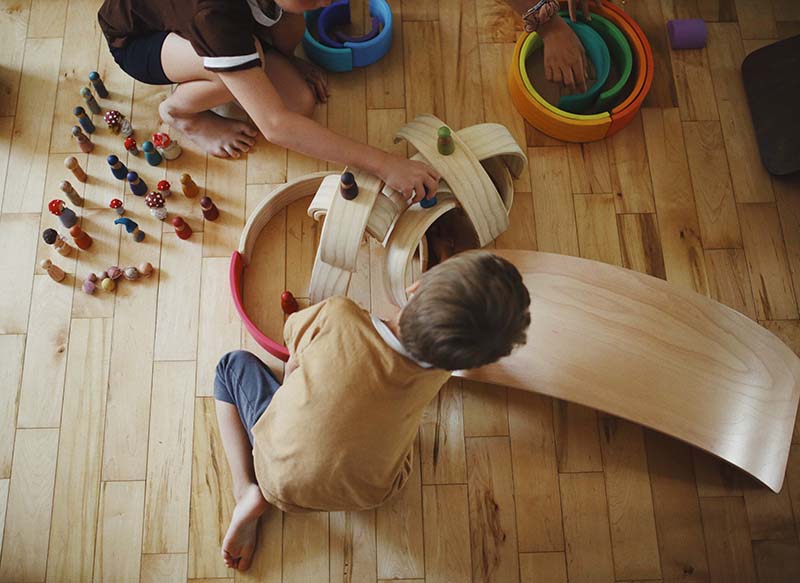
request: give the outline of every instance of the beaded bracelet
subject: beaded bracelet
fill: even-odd
[[[557,13],[559,9],[559,4],[558,0],[540,0],[527,10],[523,15],[524,28],[526,32],[534,32],[542,25],[549,21],[553,15]]]

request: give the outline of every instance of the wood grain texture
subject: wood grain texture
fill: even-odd
[[[366,103],[368,110],[373,110],[405,107],[404,46],[402,18],[403,8],[403,2],[392,2],[390,6],[393,18],[392,39],[392,48],[389,52],[381,61],[381,66],[371,70],[366,81]]]
[[[714,499],[702,499],[700,503],[711,577],[711,581],[753,583],[757,581],[751,542],[746,533],[747,517],[742,498],[716,498]]]
[[[605,496],[605,492],[602,474],[596,473],[562,473],[559,477],[562,502],[567,569],[570,580],[593,582],[614,582],[614,570],[607,509],[602,500]]]
[[[562,552],[550,552],[546,553],[520,553],[520,561],[521,583],[536,583],[540,581],[547,581],[553,583],[568,583],[567,575],[565,554]]]
[[[574,199],[580,253],[581,257],[615,265],[622,265],[621,250],[613,195],[576,195]]]
[[[469,378],[540,392],[593,407],[672,434],[713,453],[758,476],[776,490],[780,488],[798,399],[797,376],[800,372],[800,363],[785,345],[750,320],[695,293],[637,273],[581,259],[533,252],[506,251],[497,252],[517,265],[537,307],[538,324],[529,335],[527,344],[499,363],[466,373]],[[586,310],[601,320],[623,322],[625,329],[641,317],[658,322],[651,341],[658,339],[652,353],[658,358],[645,358],[644,336],[623,334],[608,342],[600,331],[588,332]],[[739,430],[729,434],[727,416],[735,426],[740,406],[733,404],[743,397],[764,416],[764,422],[756,424],[758,430],[743,441]],[[685,351],[686,332],[677,330],[691,330],[723,350],[713,359],[722,367],[719,374],[708,375],[710,353],[689,355]],[[685,400],[713,394],[730,405],[708,405],[720,417],[713,423],[705,412],[696,423],[687,423]],[[648,398],[634,401],[626,396],[612,396],[635,378],[650,378]],[[731,362],[750,362],[751,370],[740,377],[729,368],[723,353],[737,354]],[[675,364],[670,366],[663,342],[674,325]],[[776,464],[765,463],[764,449],[767,439],[775,453]],[[677,387],[692,387],[695,396],[677,396]],[[562,302],[565,295],[581,299],[572,309]],[[557,378],[569,370],[586,375],[583,384],[570,374]],[[758,370],[771,372],[756,383],[751,375]],[[622,297],[638,289],[636,304]],[[747,349],[739,344],[744,337],[755,343]],[[628,320],[635,304],[640,311],[634,320]],[[776,382],[776,371],[784,370],[784,381]],[[762,408],[765,399],[775,399],[769,409]],[[567,367],[564,357],[579,359]],[[584,346],[578,354],[569,348],[576,345]],[[568,265],[573,275],[565,274]]]
[[[607,141],[602,141],[580,144],[568,144],[567,148],[569,159],[572,190],[573,194],[598,194],[609,193],[613,191]]]
[[[109,220],[106,209],[83,209],[80,222],[81,228],[91,236],[93,240],[90,250],[78,254],[75,270],[77,277],[73,283],[78,293],[74,293],[72,305],[72,318],[112,318],[114,314],[115,302],[115,294],[104,294],[98,293],[91,295],[80,292],[80,287],[84,278],[90,273],[96,273],[118,264],[121,236],[130,237],[123,228]],[[74,240],[66,234],[67,241],[74,247]]]
[[[677,109],[643,109],[642,114],[648,154],[652,176],[667,278],[673,284],[705,294],[708,288],[702,245],[693,189],[690,176],[679,113]]]
[[[186,553],[177,553],[175,554],[143,554],[141,564],[141,574],[140,583],[171,583],[177,581],[182,581],[186,579],[187,568]]]
[[[424,410],[420,430],[421,479],[423,484],[443,484],[466,483],[466,469],[462,388],[462,379],[450,378]]]
[[[328,579],[329,563],[329,514],[322,512],[301,514],[284,514],[283,544],[283,582],[288,583],[303,583],[307,581],[324,581]]]
[[[55,429],[19,429],[16,436],[14,464],[9,489],[2,552],[0,559],[0,581],[41,581],[45,580],[48,544],[59,441],[59,431]]]
[[[138,581],[140,576],[141,549],[145,487],[145,481],[124,481],[120,482],[102,482],[101,487],[98,517],[94,572],[94,581],[99,582],[112,580],[129,581]]]
[[[800,545],[795,539],[785,541],[755,541],[753,547],[757,573],[760,581],[793,581],[800,577]]]
[[[0,561],[3,542],[3,533],[5,526],[5,522],[8,499],[8,495],[10,480],[6,478],[7,479],[0,479]]]
[[[742,490],[744,495],[744,502],[747,512],[751,540],[779,540],[791,538],[796,536],[792,508],[792,503],[788,488],[783,488],[780,493],[774,493],[751,480],[743,480]]]
[[[425,516],[425,549],[426,583],[471,583],[472,579],[470,542],[469,535],[469,511],[468,490],[466,485],[423,485],[423,512]]]
[[[330,583],[374,583],[377,569],[376,538],[376,531],[375,527],[376,515],[374,510],[354,512],[340,512],[330,513]]]
[[[745,0],[735,0],[739,25],[741,29],[741,35],[743,39],[767,39],[776,37],[776,31],[775,18],[771,1],[759,7]]]
[[[646,213],[655,211],[655,207],[653,195],[654,185],[651,181],[650,166],[648,162],[648,149],[645,145],[645,137],[643,132],[642,113],[636,115],[628,125],[610,138],[608,150],[610,163],[611,182],[615,198],[616,208],[618,213]]]
[[[618,214],[617,224],[619,233],[623,267],[666,280],[666,275],[663,256],[656,215],[652,214]]]
[[[714,93],[707,51],[703,49],[677,50],[670,49],[670,59],[672,63],[674,81],[678,99],[678,105],[682,120],[689,121],[718,120],[719,116],[716,101],[708,97]]]
[[[3,199],[6,181],[8,166],[8,160],[11,142],[13,126],[15,118],[11,116],[0,117],[0,208],[2,208]],[[4,84],[0,86],[6,87]]]
[[[794,285],[795,293],[800,293],[800,178],[784,178],[780,179],[776,177],[773,181],[773,185],[776,198],[777,207],[782,227],[784,240],[786,245],[787,255]]]
[[[223,160],[212,156],[208,158],[206,174],[206,194],[212,198],[219,209],[219,218],[212,222],[206,221],[202,243],[202,257],[222,257],[229,258],[232,251],[236,248],[245,220],[244,213],[245,201],[241,193],[245,191],[246,177],[246,163],[245,159],[233,160]]]
[[[469,126],[484,121],[484,104],[482,88],[481,63],[478,41],[476,14],[476,2],[472,0],[455,1],[449,0],[439,3],[438,16],[441,48],[443,59],[442,65],[444,93],[448,123],[456,128]]]
[[[438,23],[408,21],[403,23],[405,86],[405,103],[407,114],[407,119],[411,120],[421,114],[428,113],[440,118],[445,117],[445,106],[443,82],[441,44]],[[426,78],[431,81],[427,83],[418,83],[414,81],[421,78]],[[407,15],[408,4],[404,3],[404,20]],[[419,5],[422,0],[416,0]],[[429,1],[424,3],[430,5]]]
[[[3,253],[0,257],[0,334],[24,334],[27,328],[36,253],[36,244],[38,236],[39,216],[32,214],[3,214],[0,218],[0,249],[9,250],[14,248],[15,253]]]
[[[554,433],[559,472],[585,472],[602,471],[602,457],[598,433],[596,412],[589,408],[557,399],[553,404]]]
[[[530,161],[531,187],[533,197],[536,226],[537,246],[538,250],[577,256],[579,252],[575,214],[569,179],[569,164],[565,148],[559,147],[528,149],[528,157]]]
[[[752,289],[750,285],[748,267],[745,252],[741,249],[720,249],[705,251],[705,258],[709,283],[709,291],[712,298],[726,305],[755,320],[756,312]]]
[[[564,546],[556,451],[553,436],[553,423],[552,404],[550,399],[523,391],[509,390],[509,419],[511,451],[515,493],[516,519],[520,552],[562,551]]]
[[[60,439],[47,565],[47,578],[55,580],[91,580],[94,562],[95,546],[106,398],[111,344],[111,321],[106,319],[73,319],[70,337],[61,425],[62,435]]]
[[[507,392],[506,388],[470,381],[463,381],[464,436],[469,437],[494,436],[503,436],[509,434],[508,421]]]
[[[721,127],[717,122],[684,122],[683,128],[687,154],[704,249],[740,248],[742,243],[736,206],[730,176]]]
[[[511,486],[512,468],[509,439],[505,437],[466,438],[467,467],[469,492],[469,507],[471,528],[472,580],[484,583],[512,583],[519,580],[518,554],[513,495]]]
[[[13,116],[16,112],[21,72],[25,48],[25,44],[31,11],[31,1],[27,0],[17,3],[6,0],[3,4],[3,9],[0,13],[0,57],[0,87],[0,116]]]
[[[0,386],[5,387],[0,396],[0,478],[10,478],[11,472],[15,434],[17,425],[20,385],[23,374],[23,361],[25,350],[25,335],[0,335],[0,353],[3,357],[0,361]]]

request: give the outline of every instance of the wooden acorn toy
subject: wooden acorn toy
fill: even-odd
[[[219,211],[217,207],[210,197],[205,196],[200,199],[200,204],[204,218],[209,221],[215,221],[219,216]]]
[[[70,228],[77,223],[77,217],[73,210],[68,208],[63,200],[57,199],[52,199],[47,206],[50,213],[58,217],[64,227]]]
[[[89,109],[93,114],[101,114],[101,109],[94,96],[91,92],[89,88],[84,86],[80,88],[80,93]]]
[[[50,259],[45,259],[40,262],[40,267],[45,270],[52,279],[57,282],[61,282],[65,278],[66,274],[61,268],[54,264],[52,262]]]
[[[128,170],[126,166],[122,163],[116,155],[112,154],[107,157],[107,162],[114,177],[120,180],[125,180],[128,174]]]
[[[137,146],[137,142],[133,136],[128,136],[124,141],[124,148],[131,154],[137,156],[139,155],[139,150]]]
[[[180,181],[182,188],[183,194],[188,198],[192,198],[196,197],[199,193],[199,188],[193,180],[190,175],[185,173],[181,175]]]
[[[125,214],[125,210],[122,199],[114,198],[110,200],[109,207],[114,210],[119,216],[123,216]]]
[[[153,265],[149,262],[142,262],[138,267],[139,274],[144,277],[150,277],[154,270]]]
[[[98,96],[101,98],[105,99],[109,97],[109,94],[106,88],[102,79],[97,71],[91,71],[88,76],[89,79]]]
[[[71,171],[78,181],[86,183],[88,177],[84,170],[81,167],[77,159],[73,156],[69,156],[64,160],[65,167]]]
[[[173,160],[179,157],[182,153],[182,149],[176,140],[174,140],[167,134],[162,132],[160,133],[154,133],[152,137],[152,142],[166,160]]]
[[[134,266],[129,266],[124,269],[123,272],[125,279],[131,281],[139,279],[140,273],[138,269]]]
[[[84,203],[84,199],[80,195],[74,188],[69,181],[65,180],[60,182],[59,188],[66,195],[72,204],[78,207],[82,207]]]
[[[172,219],[172,224],[178,237],[183,240],[189,239],[193,233],[191,227],[184,221],[182,217],[178,216]]]
[[[113,280],[119,279],[123,276],[124,272],[122,269],[117,266],[110,266],[106,271],[106,275]]]
[[[122,118],[122,114],[116,110],[108,110],[104,115],[104,120],[111,131],[117,135],[120,131],[120,123]]]
[[[138,223],[128,218],[119,218],[115,219],[114,223],[119,225],[123,225],[128,233],[132,235],[134,241],[139,242],[143,241],[145,237],[145,233],[139,229]]]
[[[91,295],[95,292],[96,288],[97,276],[93,273],[89,273],[82,283],[82,291],[87,294]]]
[[[287,315],[290,315],[295,312],[299,311],[299,306],[295,298],[289,290],[282,292],[280,299],[282,311]]]
[[[154,145],[151,141],[145,141],[142,145],[142,150],[144,154],[145,160],[152,166],[157,166],[161,163],[163,159],[160,153],[156,149]]]
[[[437,149],[439,154],[444,155],[450,155],[454,152],[455,146],[451,133],[451,129],[446,126],[442,126],[438,129],[437,136]]]
[[[73,238],[75,244],[80,250],[85,250],[91,247],[93,241],[90,235],[81,229],[81,227],[77,225],[73,225],[70,229],[70,234]]]
[[[171,185],[167,180],[163,179],[157,183],[157,190],[165,199],[171,196]]]
[[[76,125],[72,127],[71,131],[72,135],[76,138],[78,145],[82,152],[87,153],[92,152],[94,148],[94,144],[86,134],[84,134],[80,127]]]
[[[352,172],[347,171],[342,174],[340,180],[340,192],[342,197],[347,200],[354,200],[358,194],[358,186]]]
[[[100,283],[100,286],[102,290],[107,292],[111,292],[115,290],[116,284],[114,280],[109,277],[103,278]]]
[[[143,196],[148,192],[148,188],[144,180],[140,179],[138,173],[132,171],[127,174],[127,179],[132,193],[137,196]]]
[[[52,246],[59,254],[66,257],[72,254],[73,247],[67,243],[65,239],[54,229],[49,228],[44,231],[43,232],[42,236],[45,243]]]
[[[163,196],[158,192],[150,192],[145,198],[145,203],[148,207],[152,215],[159,220],[164,220],[167,215],[167,210],[165,206],[165,202]]]
[[[77,118],[79,123],[85,132],[90,134],[94,132],[96,128],[83,107],[77,106],[73,109],[73,113]]]

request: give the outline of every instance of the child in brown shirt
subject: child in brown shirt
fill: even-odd
[[[482,366],[509,354],[515,345],[523,344],[530,320],[528,292],[515,266],[487,251],[470,251],[452,257],[427,272],[408,291],[411,299],[392,321],[382,322],[345,297],[334,297],[290,316],[283,332],[291,355],[282,387],[263,363],[250,353],[239,351],[225,355],[218,364],[215,386],[218,419],[222,440],[232,473],[236,507],[221,549],[226,566],[245,571],[250,565],[255,545],[257,520],[269,503],[284,511],[355,510],[377,507],[404,487],[412,467],[413,444],[424,408],[454,371]]]

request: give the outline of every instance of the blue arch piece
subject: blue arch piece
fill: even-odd
[[[353,42],[339,43],[331,39],[328,30],[325,36],[333,44],[344,46],[327,46],[313,37],[309,30],[316,25],[319,33],[320,24],[340,22],[340,11],[346,8],[346,19],[342,23],[349,22],[350,7],[349,0],[341,0],[329,6],[305,13],[306,27],[303,39],[303,45],[307,56],[315,63],[329,71],[338,72],[350,71],[354,67],[361,67],[369,65],[381,59],[391,49],[392,39],[392,15],[390,6],[386,0],[370,0],[370,15],[378,18],[382,28],[377,36],[363,42]],[[323,18],[322,13],[326,11],[332,11]]]

